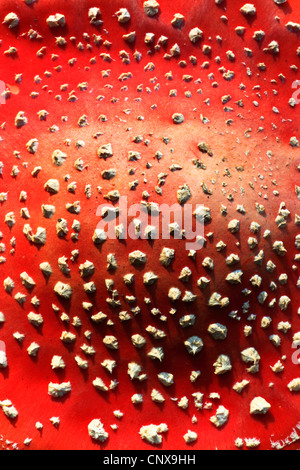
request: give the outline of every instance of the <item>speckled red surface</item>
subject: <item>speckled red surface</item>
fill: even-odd
[[[300,204],[295,189],[299,183],[299,149],[290,145],[291,137],[299,138],[297,79],[299,74],[298,35],[286,27],[287,22],[300,22],[299,4],[294,0],[278,5],[272,0],[253,0],[257,15],[246,18],[240,10],[245,1],[223,1],[218,7],[213,0],[160,1],[159,15],[147,17],[140,0],[89,1],[38,1],[29,6],[24,1],[8,0],[0,5],[0,77],[6,90],[6,102],[0,106],[0,161],[4,164],[0,180],[0,227],[1,231],[0,310],[6,317],[0,328],[0,339],[5,344],[8,366],[0,369],[0,402],[9,398],[19,414],[11,420],[0,410],[0,431],[2,448],[39,449],[98,449],[117,450],[154,448],[138,434],[143,425],[166,423],[169,429],[155,448],[167,450],[194,449],[237,449],[236,438],[242,439],[242,449],[248,449],[254,437],[257,449],[298,448],[300,432],[299,392],[291,392],[286,385],[300,374],[292,336],[300,330],[297,249],[295,241]],[[100,219],[97,207],[108,202],[104,195],[113,189],[128,198],[128,205],[142,201],[144,190],[149,192],[148,202],[171,205],[177,202],[177,189],[187,183],[192,195],[186,204],[203,204],[210,209],[211,221],[205,225],[206,245],[190,258],[184,239],[110,240],[96,247],[91,238]],[[90,296],[84,292],[79,266],[87,260],[94,262],[96,293]],[[260,354],[259,372],[249,373],[240,352],[251,346]],[[35,233],[38,226],[46,229],[46,244],[38,247],[28,241],[22,230],[27,222]],[[102,443],[89,437],[88,424],[94,419],[100,419],[109,437]],[[255,396],[262,396],[271,406],[265,415],[250,415],[250,403]],[[71,391],[59,399],[48,395],[49,382],[60,383],[71,382]],[[216,342],[206,330],[212,322],[227,326],[227,338]],[[203,340],[203,349],[193,356],[188,353],[183,342],[195,334]],[[57,280],[72,285],[72,298],[65,302],[53,290]],[[230,357],[232,370],[216,375],[214,364],[221,353]],[[129,362],[139,363],[148,380],[131,380],[127,372]],[[210,420],[221,405],[229,411],[228,421],[218,429]],[[147,255],[147,263],[139,268],[129,264],[128,254],[138,249]],[[212,308],[206,304],[214,291],[229,298],[229,306]],[[167,269],[158,259],[163,247],[175,249],[175,259]],[[112,379],[119,383],[114,390],[98,392],[91,382],[100,376],[108,387]],[[65,27],[49,28],[45,20],[58,12],[65,16]],[[107,300],[113,296],[106,288],[105,279],[112,279],[120,305],[113,309]],[[96,27],[89,23],[88,10],[99,6],[103,23]],[[235,269],[243,270],[242,283],[231,286],[224,278]],[[55,148],[68,154],[63,166],[54,166],[51,156]],[[104,159],[97,157],[97,148],[111,142],[114,156]],[[61,189],[52,196],[43,187],[49,178],[58,179]],[[70,229],[64,238],[57,237],[56,221],[64,217]],[[157,378],[160,371],[174,374],[174,385],[166,388]],[[119,341],[119,350],[108,350],[103,343],[105,335],[114,335]],[[26,318],[30,311],[43,314],[43,325],[35,328]],[[149,324],[166,332],[165,339],[155,340],[145,329]],[[120,8],[127,8],[131,16],[130,22],[120,25],[115,14]],[[186,314],[195,314],[195,325],[183,329],[178,320]],[[204,32],[201,40],[192,45],[188,32],[196,26]],[[289,211],[285,227],[277,227],[276,218],[281,207]],[[162,347],[165,355],[161,362],[147,356],[152,347]],[[143,273],[151,271],[159,278],[150,288],[143,284]],[[61,355],[66,365],[64,370],[50,368],[53,355]],[[179,287],[183,296],[176,303],[167,298],[170,287]],[[30,291],[21,283],[20,274],[25,271],[36,283]],[[131,335],[140,333],[147,341],[140,350],[132,344]],[[288,252],[280,257],[271,247],[276,240],[281,240]],[[47,280],[38,266],[48,260],[54,273]],[[110,375],[100,364],[107,358],[116,360],[116,367]],[[114,253],[119,267],[113,271],[107,270],[107,254]],[[65,256],[71,271],[67,276],[58,268],[58,258]],[[161,405],[151,401],[151,390],[158,389],[166,399]],[[20,22],[14,29],[2,20],[13,11]],[[50,218],[43,217],[41,204],[55,205],[55,214]],[[24,111],[28,123],[17,129],[14,119],[19,111]],[[59,339],[66,329],[77,336],[69,346]],[[178,29],[170,24],[176,12],[184,15],[184,24]],[[27,152],[26,143],[35,137],[39,144],[36,154]],[[26,349],[33,341],[41,346],[36,357],[29,356]],[[232,218],[240,221],[240,230],[232,235],[227,227]],[[192,272],[187,284],[177,278],[186,265]],[[80,201],[80,214],[72,214],[66,208],[66,204]],[[90,317],[100,311],[108,315],[105,321],[96,325]],[[124,284],[123,275],[134,272],[136,281],[130,288]],[[81,224],[78,240],[71,239],[74,218]],[[196,283],[202,275],[210,279],[209,287],[201,291]],[[250,382],[240,394],[233,390],[233,385],[244,379]],[[89,362],[86,371],[79,368],[74,359],[77,354]],[[197,439],[188,445],[183,438],[189,429],[197,433]],[[233,253],[240,257],[237,266],[227,266],[226,257]],[[203,408],[196,410],[193,394],[203,393]],[[128,46],[122,35],[136,31],[136,42]],[[143,393],[143,403],[138,406],[130,402],[133,393]],[[214,260],[214,271],[207,270],[201,263],[206,256]],[[108,181],[100,173],[114,167],[117,176]],[[15,282],[11,293],[6,292],[2,282],[9,277]],[[199,151],[198,142],[209,144],[213,156]],[[196,299],[189,303],[182,301],[185,291],[194,292]],[[265,51],[271,41],[278,41],[279,53]],[[184,123],[175,125],[172,119],[173,113],[183,113]],[[289,296],[288,310],[280,309],[280,296]],[[95,354],[87,355],[80,349],[85,343],[95,348]],[[128,161],[128,151],[140,151],[140,160]],[[263,329],[260,322],[265,315],[273,319],[269,328]],[[275,374],[270,367],[280,360],[285,370]],[[255,273],[262,278],[260,288],[252,285],[250,280]],[[13,211],[16,223],[10,228],[4,218]],[[155,33],[152,45],[144,44],[145,33]],[[161,34],[169,38],[166,46],[156,47]],[[253,34],[262,29],[265,35],[262,41],[253,40]],[[282,342],[278,348],[268,338],[275,333]],[[182,397],[188,397],[188,408],[182,409],[177,405]],[[249,249],[248,237],[257,237],[257,248]],[[132,319],[121,322],[118,312],[127,311]],[[253,234],[249,228],[252,221],[259,223],[259,233]],[[22,306],[14,298],[18,292],[27,295]],[[260,291],[269,294],[263,305],[257,301]],[[83,171],[76,170],[73,162],[82,157]],[[36,115],[41,109],[49,112],[44,122]],[[191,371],[202,372],[195,382],[190,382]],[[179,45],[180,55],[169,55],[175,43]],[[289,279],[283,286],[277,278],[285,272]],[[12,336],[17,331],[26,336],[21,343]],[[129,64],[120,58],[120,51],[128,51]],[[82,320],[80,329],[71,323],[76,315]],[[88,125],[80,127],[77,121],[85,114]],[[220,239],[227,245],[222,252],[215,248]],[[29,39],[28,31],[36,31],[42,38]],[[20,210],[26,206],[31,218],[21,217]],[[260,265],[254,259],[261,249],[264,255]],[[56,37],[66,38],[66,46],[57,45]],[[74,194],[67,189],[71,181],[77,183]],[[120,74],[131,72],[130,79],[122,82]],[[30,301],[35,295],[41,303],[35,308]],[[266,270],[270,259],[276,266],[273,272]],[[91,302],[91,311],[84,310],[82,302]],[[226,81],[226,71],[234,71],[233,79]],[[85,195],[86,184],[91,185],[91,198]],[[142,52],[141,61],[135,61],[134,51]],[[238,35],[235,28],[245,26],[244,35]],[[71,262],[72,250],[79,250],[76,260]],[[52,424],[50,418],[59,417],[59,427]],[[20,191],[25,191],[28,199],[20,201]],[[212,48],[208,55],[202,51],[205,44]],[[123,413],[121,420],[114,416],[115,409]],[[40,165],[41,171],[34,177],[31,172]],[[128,188],[133,181],[138,181],[135,191]],[[289,331],[277,330],[282,321]],[[181,166],[179,171],[170,171],[172,164]],[[16,55],[8,53],[10,46],[17,49]],[[69,322],[61,320],[63,312],[69,316]],[[35,428],[36,421],[43,424],[42,431]],[[228,59],[228,50],[235,54],[234,60]],[[133,142],[136,136],[143,136],[140,143]],[[77,85],[87,82],[84,92]],[[15,177],[11,173],[16,166],[19,171]],[[268,238],[264,237],[265,230],[272,231]],[[249,336],[244,333],[247,326],[251,327]],[[85,141],[81,149],[75,143]],[[36,55],[44,46],[42,57]],[[138,315],[131,310],[139,306]],[[243,205],[245,213],[236,210]],[[222,214],[222,204],[228,211]]]

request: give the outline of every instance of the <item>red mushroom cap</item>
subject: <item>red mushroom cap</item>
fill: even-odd
[[[1,308],[0,325],[0,421],[2,448],[39,449],[116,449],[262,449],[297,448],[300,435],[299,304],[300,216],[298,79],[300,12],[297,0],[210,1],[122,0],[108,1],[8,0],[0,5],[0,98],[0,218],[1,222],[0,261]]]

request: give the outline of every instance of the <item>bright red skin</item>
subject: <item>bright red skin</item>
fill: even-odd
[[[275,15],[284,12],[284,21],[300,21],[300,12],[294,0],[292,13],[284,6],[279,8],[271,2],[266,16],[264,2],[256,2],[257,18],[250,26],[238,10],[245,2],[237,1],[224,8],[212,5],[215,17],[227,14],[228,25],[219,20],[217,32],[207,2],[176,2],[176,6],[162,0],[159,20],[146,18],[139,2],[125,1],[99,5],[112,48],[80,52],[69,41],[70,36],[80,37],[83,32],[93,33],[95,29],[87,22],[87,10],[95,2],[85,1],[71,10],[69,2],[39,2],[30,7],[12,1],[1,7],[1,18],[12,10],[20,16],[20,27],[16,32],[1,24],[2,52],[13,44],[20,50],[17,59],[1,56],[0,78],[11,86],[12,96],[1,108],[1,122],[6,121],[6,129],[1,131],[2,160],[5,164],[0,191],[8,191],[8,199],[0,209],[1,221],[8,211],[16,211],[17,223],[11,230],[4,224],[2,230],[7,247],[6,262],[0,268],[0,282],[10,275],[15,281],[14,293],[25,290],[18,276],[24,269],[37,283],[32,293],[40,299],[44,325],[39,331],[28,323],[27,313],[32,310],[30,295],[22,309],[8,293],[1,294],[1,309],[7,318],[0,332],[6,344],[9,366],[0,375],[1,400],[9,397],[20,413],[14,424],[0,413],[1,434],[23,447],[25,437],[32,437],[30,449],[150,449],[137,433],[144,424],[167,422],[169,429],[159,449],[233,449],[236,437],[261,439],[260,449],[270,449],[271,442],[286,438],[300,420],[300,396],[287,390],[287,383],[299,374],[299,366],[292,364],[291,335],[300,329],[296,287],[297,273],[291,270],[295,253],[294,240],[298,231],[292,220],[283,232],[273,223],[281,200],[295,213],[298,202],[293,190],[298,178],[296,169],[298,150],[288,146],[290,136],[297,135],[296,123],[299,111],[288,106],[292,82],[297,76],[287,65],[297,62],[297,37],[273,20]],[[211,198],[194,190],[191,202],[208,204],[212,212],[212,222],[205,230],[214,232],[214,237],[198,255],[196,263],[188,258],[180,240],[156,240],[152,247],[145,241],[128,240],[124,243],[108,240],[99,251],[90,240],[97,221],[96,209],[104,200],[95,187],[101,185],[103,194],[114,188],[130,196],[130,201],[139,203],[143,189],[149,189],[151,201],[162,202],[153,189],[157,182],[157,173],[168,172],[163,191],[163,202],[174,204],[177,186],[186,182],[194,189],[202,178],[215,190]],[[245,280],[260,272],[264,279],[260,291],[252,289],[251,300],[283,271],[289,275],[288,289],[283,290],[294,300],[286,313],[251,303],[258,318],[248,339],[242,332],[246,317],[237,323],[226,316],[231,310],[240,309],[247,298],[225,283],[224,252],[218,253],[213,246],[221,238],[227,243],[226,253],[239,252]],[[107,305],[104,279],[113,278],[121,298],[131,292],[121,281],[124,274],[139,271],[129,266],[128,254],[136,248],[146,252],[149,260],[142,271],[153,270],[160,278],[156,288],[146,289],[137,274],[133,291],[142,309],[140,316],[122,324]],[[162,60],[163,52],[147,57],[142,32],[134,47],[144,53],[142,63],[126,66],[119,61],[105,64],[98,56],[101,51],[117,56],[120,49],[128,49],[121,37],[127,29],[169,36],[169,45],[182,44],[182,59],[197,52],[201,58],[196,66],[179,67],[174,61]],[[262,241],[266,259],[273,259],[278,269],[272,275],[252,263],[253,253],[248,249],[249,224],[253,219],[261,223],[261,234],[267,228],[272,229],[272,240],[281,239],[290,250],[284,259],[274,255],[269,241]],[[232,64],[224,59],[221,63],[237,73],[233,83],[223,80],[213,59],[209,70],[203,71],[200,66],[206,57],[188,42],[187,32],[197,24],[205,32],[204,43],[212,36],[215,56],[234,49],[236,61]],[[178,312],[165,323],[155,319],[143,302],[144,296],[152,296],[152,305],[168,316],[171,305],[166,293],[171,285],[185,288],[177,278],[181,268],[188,265],[194,273],[188,287],[199,296],[191,305],[177,304]],[[94,326],[80,306],[84,296],[78,266],[88,258],[97,267],[93,279],[97,284],[94,313],[103,309],[115,322],[114,327]],[[216,263],[211,289],[232,298],[229,308],[212,310],[205,306],[210,292],[201,294],[197,286],[198,276],[206,274],[200,259],[211,255]],[[220,392],[222,404],[230,411],[229,422],[218,430],[208,421],[217,409],[195,411],[190,393],[200,390],[207,401],[209,392]],[[81,255],[71,267],[70,281],[74,292],[71,302],[61,302],[52,290],[56,282],[65,279],[56,266],[57,258],[64,255],[68,257],[76,247]],[[72,317],[78,314],[82,321],[81,330],[69,327],[78,337],[74,346],[68,348],[58,339],[65,326],[51,308],[53,302]],[[47,244],[39,250],[25,239],[19,211],[23,205],[29,208],[31,217],[28,221],[33,228],[40,225],[47,228]],[[166,353],[162,364],[151,361],[146,355],[153,340],[143,330],[150,323],[168,332],[167,338],[160,342]],[[278,116],[272,113],[270,100],[264,96],[258,109],[251,105],[256,96],[251,87],[259,83],[270,94],[275,85],[269,82],[281,72],[286,76],[286,83],[277,85],[279,92],[273,103],[282,111]],[[87,328],[93,331],[91,343],[97,351],[85,373],[75,365],[74,356],[85,341],[83,334]],[[74,218],[78,218],[82,225],[78,243],[56,237],[55,221],[59,216],[67,219],[70,227]],[[266,32],[265,45],[275,38],[280,44],[280,59],[261,52],[252,38],[252,32],[261,28]],[[260,373],[248,375],[239,351],[253,344],[261,355]],[[245,95],[237,86],[243,81],[249,95],[244,108],[235,108],[235,113],[224,113],[220,97],[230,92],[233,102]],[[103,444],[92,441],[87,432],[88,423],[99,416],[111,437]],[[280,352],[267,339],[280,320],[290,320],[293,330],[283,337]],[[268,415],[254,418],[249,415],[249,404],[254,395],[261,395],[273,405]],[[255,70],[255,64],[264,61],[268,70],[250,79],[245,75],[243,41],[256,52],[246,63]],[[72,392],[62,399],[51,399],[47,393],[48,382],[72,381]],[[127,363],[135,360],[142,364],[149,377],[146,383],[131,382],[127,374]],[[215,342],[206,332],[207,326],[215,320],[227,325],[229,333],[225,342]],[[183,339],[197,333],[204,339],[205,347],[193,358],[184,350]],[[212,365],[221,352],[230,354],[233,372],[215,377]],[[176,259],[167,273],[157,260],[163,246],[176,248]],[[98,375],[107,382],[116,377],[120,386],[107,394],[95,391],[91,381]],[[50,31],[44,20],[58,11],[66,16],[67,28]],[[125,5],[133,15],[130,27],[121,27],[112,14]],[[99,160],[95,153],[100,144],[111,142],[116,153],[110,161]],[[196,327],[183,330],[177,323],[184,312],[198,312]],[[120,350],[115,354],[105,349],[101,338],[110,332],[120,340]],[[50,156],[54,148],[65,150],[69,157],[63,166],[54,170]],[[241,219],[240,248],[236,247],[236,236],[227,233],[227,223],[232,217]],[[156,374],[163,370],[175,373],[175,386],[166,389],[157,381]],[[161,91],[140,94],[135,91],[138,84],[150,85],[149,78],[155,76],[161,85]],[[49,177],[59,178],[61,186],[59,195],[49,196],[42,187]],[[61,354],[68,364],[63,372],[51,371],[50,361],[54,354]],[[147,337],[147,347],[137,351],[130,342],[130,335],[138,332]],[[108,376],[99,363],[109,356],[117,359],[117,372]],[[106,270],[106,253],[115,252],[119,267],[113,275]],[[49,220],[42,217],[40,205],[51,201],[56,207],[56,215]],[[222,180],[238,190],[231,204],[222,194]],[[185,14],[186,22],[181,31],[169,25],[175,12]],[[153,387],[159,389],[167,399],[163,406],[154,404],[149,396]],[[284,353],[287,357],[284,374],[274,374],[270,368]],[[22,109],[31,121],[21,129],[15,130],[14,118]],[[260,173],[266,174],[268,190],[261,189],[259,181],[251,190],[247,183]],[[55,271],[47,283],[38,266],[48,259]],[[198,153],[197,144],[200,140],[208,142],[215,153],[212,158]],[[41,42],[20,38],[31,26],[45,37]],[[67,213],[65,203],[81,200],[82,213],[78,216]],[[149,147],[131,142],[134,135],[153,133]],[[118,168],[118,175],[110,182],[102,180],[99,172],[110,167]],[[189,396],[191,404],[185,412],[168,398]],[[75,195],[68,193],[63,178],[68,172],[78,185]],[[25,144],[32,137],[38,137],[39,147],[36,155],[27,154]],[[232,390],[232,385],[244,377],[252,382],[240,395]],[[36,341],[42,346],[35,360],[25,352],[31,341]],[[183,83],[181,76],[188,73],[206,79],[198,85]],[[198,433],[198,440],[187,447],[182,437],[190,428]],[[265,331],[258,326],[261,316],[271,314],[274,326]],[[73,169],[73,161],[80,156],[90,166],[81,173]],[[142,161],[127,162],[127,150],[141,150]],[[138,391],[144,393],[144,404],[134,407],[129,398]],[[205,173],[195,169],[191,161],[194,157],[202,159],[208,167]],[[185,123],[177,127],[171,120],[172,112],[183,112]],[[66,49],[56,47],[54,37],[63,34],[69,40]],[[244,41],[235,34],[234,28],[240,25],[248,26]],[[201,369],[201,377],[193,385],[189,380],[189,371]],[[78,134],[87,143],[84,149],[76,150],[73,145]],[[266,206],[266,218],[257,214],[254,205],[258,201]],[[17,330],[27,335],[22,346],[11,336]],[[212,70],[220,86],[213,89],[206,77]],[[134,77],[122,84],[117,77],[129,69]],[[86,182],[92,184],[93,196],[88,201],[83,193]],[[9,240],[14,235],[17,241],[15,255],[9,255]],[[172,162],[183,164],[183,171],[171,173],[168,169]],[[139,176],[140,183],[136,191],[128,191],[128,183]],[[77,120],[87,113],[89,126],[79,129]],[[30,171],[40,163],[43,169],[37,178],[31,179]],[[47,53],[43,59],[36,58],[35,52],[47,43]],[[35,113],[46,108],[50,115],[41,123]],[[277,179],[280,197],[273,197],[271,179]],[[248,213],[242,216],[235,211],[236,204],[245,204]],[[79,100],[68,104],[66,97],[73,88]],[[86,80],[90,86],[86,92],[77,91],[77,84]],[[10,175],[13,163],[22,170],[15,180]],[[23,188],[28,194],[28,201],[20,204],[18,195]],[[143,68],[151,60],[157,66],[153,72],[143,72]],[[61,422],[57,430],[48,420],[59,415]],[[178,88],[180,97],[169,99],[168,90]],[[200,112],[210,118],[210,124],[204,126],[199,119]],[[15,72],[24,74],[21,85],[14,84]],[[125,413],[119,422],[112,414],[117,408]],[[53,124],[59,125],[60,131],[51,135],[47,129]],[[184,89],[193,89],[193,99],[183,98]],[[98,124],[97,117],[102,113],[108,116],[108,122]],[[165,154],[159,163],[153,157],[157,149]],[[101,78],[101,70],[112,69],[109,79]],[[227,204],[228,216],[221,216],[220,204]],[[254,128],[251,139],[246,139],[243,134],[250,127]],[[36,420],[45,424],[42,433],[35,429]],[[136,175],[128,176],[127,171],[132,165],[138,169]],[[36,73],[44,79],[39,85],[32,83]],[[66,64],[71,57],[79,58],[73,68]],[[269,149],[275,153],[270,166],[266,153]],[[231,170],[232,179],[222,177],[226,167]],[[173,70],[174,80],[169,82],[163,76]],[[108,99],[97,103],[95,96],[103,93]],[[61,83],[69,83],[68,92],[60,92]],[[30,91],[40,91],[38,99],[29,98]],[[98,139],[90,138],[98,130],[106,132]],[[21,150],[21,160],[13,158],[13,150]],[[223,37],[222,47],[215,42],[216,33]],[[163,135],[172,138],[168,146],[161,142]],[[227,127],[224,122],[232,115],[235,123]],[[52,78],[43,77],[44,70],[53,70]],[[275,168],[270,178],[264,168],[269,166]],[[236,165],[245,165],[242,174],[234,170]],[[52,52],[60,55],[56,62],[49,59]],[[72,138],[71,147],[64,147],[65,138]],[[111,91],[102,87],[106,82],[115,86]],[[141,171],[146,171],[147,185],[142,182]],[[109,97],[120,97],[120,101],[112,105]],[[152,170],[144,170],[147,160],[153,164]],[[109,425],[116,422],[120,428],[113,432]],[[270,196],[268,200],[258,197],[259,191]],[[98,63],[90,65],[88,60],[95,55]],[[210,108],[202,103],[208,96],[211,100]],[[193,413],[199,418],[196,425],[191,424]],[[61,115],[68,115],[68,123],[61,123]],[[281,125],[282,116],[294,120]],[[64,97],[60,103],[53,98],[59,93]],[[265,126],[265,132],[256,134],[259,125]],[[128,85],[130,92],[120,91],[121,85]],[[239,192],[240,185],[246,189],[244,198]],[[128,107],[133,110],[128,116],[122,112]],[[41,89],[47,83],[52,94]],[[144,121],[137,121],[138,114],[146,116]],[[246,119],[235,118],[239,110]],[[203,95],[196,95],[197,88],[203,88]],[[153,103],[159,104],[156,110],[149,109]],[[284,448],[298,448],[297,442]],[[62,64],[60,73],[52,69]],[[143,102],[133,102],[140,95]],[[279,127],[272,131],[271,123]],[[21,168],[26,160],[28,168]]]

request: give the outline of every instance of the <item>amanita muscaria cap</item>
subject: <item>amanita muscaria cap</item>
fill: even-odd
[[[7,0],[0,5],[0,77],[1,81],[0,206],[1,233],[0,426],[2,448],[37,449],[245,449],[298,448],[300,433],[300,371],[297,348],[300,340],[299,300],[300,256],[299,63],[300,8],[298,0],[209,1],[73,0]]]

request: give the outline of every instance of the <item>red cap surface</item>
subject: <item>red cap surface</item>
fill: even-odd
[[[300,258],[299,99],[299,48],[300,12],[298,0],[209,1],[123,0],[106,1],[44,0],[8,0],[0,5],[0,77],[1,81],[0,134],[0,285],[1,291],[0,322],[0,426],[2,448],[37,449],[115,449],[208,450],[298,448],[300,435],[300,373],[297,348],[300,340],[299,262]]]

